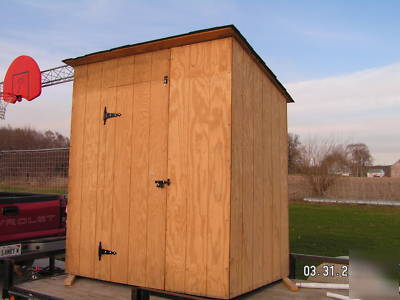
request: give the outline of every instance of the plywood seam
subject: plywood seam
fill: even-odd
[[[170,99],[171,69],[171,64],[172,66],[171,59],[172,51],[169,51],[169,60],[168,81],[168,100],[167,117],[168,131],[167,135],[166,154],[166,161],[167,159],[165,172],[167,177],[169,178],[168,169],[169,171],[169,119],[170,103]],[[168,220],[167,222],[168,216],[168,190],[167,188],[165,195],[165,226],[164,247],[164,268],[163,287],[165,290],[166,274],[166,270],[167,266],[166,262],[167,244],[167,232]]]
[[[186,280],[187,262],[188,232],[188,219],[189,221],[188,214],[188,189],[185,189],[185,199],[186,203],[185,208],[186,212],[185,221],[185,253],[184,274],[184,281],[183,288],[185,292],[186,290]],[[191,101],[188,101],[187,108],[185,133],[187,137],[186,140],[186,152],[185,150],[186,158],[186,163],[188,163],[189,159],[189,120],[188,115],[190,111]],[[192,47],[189,47],[189,56],[188,63],[187,74],[190,74],[191,66],[190,57],[191,59],[192,51]],[[188,87],[189,93],[191,93],[192,83],[191,85],[191,80],[185,79],[188,80]],[[187,172],[188,176],[190,175]]]
[[[149,225],[148,227],[149,219],[149,204],[150,190],[150,186],[148,181],[150,177],[149,170],[150,172],[150,158],[151,160],[150,153],[148,157],[147,168],[147,191],[146,212],[146,240],[144,244],[146,245],[145,267],[144,269],[145,271],[145,277],[146,275],[145,282],[146,286],[148,286],[148,282],[147,284],[148,278],[147,274],[148,260],[148,245],[147,247],[148,239],[148,231]],[[153,52],[150,58],[150,72],[149,95],[149,101],[148,103],[149,107],[148,112],[149,110],[148,131],[148,142],[147,149],[150,149],[150,138],[151,124],[152,124],[151,120],[153,116],[152,109],[151,111],[152,99],[152,84],[151,86],[153,71]]]
[[[243,268],[244,246],[244,216],[243,211],[244,211],[243,207],[244,203],[241,190],[239,190],[239,197],[241,206],[240,210],[241,220],[241,231],[240,233],[242,245],[241,243],[240,262],[240,294],[242,294],[244,289],[243,288]],[[240,128],[239,132],[240,138],[240,170],[242,175],[240,178],[240,185],[243,189],[244,184],[243,183],[243,174],[242,174],[244,170],[243,165],[243,144],[244,146],[243,137],[243,121],[241,117],[240,122]],[[240,99],[241,111],[242,113],[244,110],[244,100],[243,85],[241,85],[240,93],[239,95]],[[240,53],[241,59],[242,64],[244,60],[243,50]],[[241,71],[239,80],[243,83],[243,74]]]
[[[112,194],[113,196],[111,202],[111,209],[112,207],[111,214],[111,225],[113,224],[114,208],[114,198],[115,200],[114,191],[114,185],[115,173],[113,169],[112,174],[113,181],[112,184],[112,190],[113,190]],[[117,107],[117,88],[115,88],[115,107]],[[115,76],[117,76],[118,72],[119,64],[119,60],[116,67],[116,72]],[[110,263],[110,281],[112,277],[112,272],[111,261]],[[114,149],[113,158],[113,164],[115,161],[116,151]],[[111,228],[110,245],[113,246],[112,243],[112,230]],[[114,139],[113,143],[115,144],[116,134],[113,135]]]
[[[105,225],[104,219],[108,219],[110,212],[112,215],[113,187],[113,181],[114,171],[109,167],[114,165],[114,156],[115,144],[113,140],[115,137],[115,130],[114,121],[112,121],[107,126],[100,124],[100,131],[102,131],[103,142],[99,154],[99,169],[99,174],[102,174],[103,178],[102,186],[100,189],[102,193],[99,193],[97,207],[101,209],[99,214],[96,214],[97,218],[96,235],[97,241],[102,241],[107,248],[110,249],[112,242],[112,227]],[[112,83],[115,83],[118,67],[118,60],[103,63],[103,70],[101,102],[104,106],[108,106],[113,112],[116,105],[116,89]],[[94,262],[98,265],[97,272],[99,278],[104,279],[111,280],[111,257],[104,257],[104,262]],[[105,160],[100,164],[100,159]],[[98,122],[102,123],[100,117]],[[99,198],[103,202],[99,203]],[[99,110],[99,114],[103,111]]]
[[[249,90],[246,94],[247,99],[250,103],[251,107],[250,111],[246,111],[250,117],[249,123],[249,127],[251,134],[251,141],[250,143],[252,148],[249,165],[251,169],[251,180],[252,182],[249,186],[251,193],[249,194],[251,201],[250,219],[248,222],[249,231],[250,251],[250,258],[251,270],[250,274],[251,278],[250,283],[252,289],[254,285],[255,272],[254,267],[256,244],[253,237],[255,236],[254,232],[256,228],[255,223],[256,223],[254,211],[256,205],[255,190],[256,184],[255,179],[255,175],[256,169],[255,164],[256,142],[255,144],[256,133],[255,122],[256,96],[257,98],[256,89],[256,83],[257,77],[253,69],[254,68],[250,68],[251,70],[248,76],[247,80],[250,79],[247,86]],[[250,63],[248,67],[252,67]]]
[[[279,199],[278,203],[279,211],[279,222],[278,229],[279,235],[278,233],[279,239],[279,277],[281,277],[282,271],[281,256],[282,258],[282,227],[281,223],[282,213],[282,178],[280,178],[279,189]],[[279,112],[278,126],[277,131],[278,129],[278,141],[279,149],[281,144],[282,137],[280,133],[282,129],[281,130],[282,112],[281,103],[279,103],[280,99],[280,97],[279,96],[277,100]],[[279,165],[280,171],[279,169],[279,174],[281,174],[282,162],[282,153],[280,148],[279,150]]]
[[[231,199],[232,191],[231,187],[232,183],[232,171],[231,173],[232,167],[232,96],[233,94],[232,89],[233,67],[233,51],[232,38],[229,38],[230,42],[229,44],[230,46],[230,77],[229,82],[230,86],[228,100],[229,98],[229,112],[228,114],[229,118],[228,122],[229,128],[227,132],[229,136],[228,137],[228,142],[227,144],[230,149],[227,153],[229,154],[228,175],[229,173],[228,192],[227,199],[228,203],[228,207],[227,216],[228,220],[227,224],[228,228],[227,257],[227,265],[226,263],[227,271],[227,297],[230,298],[230,261],[231,229],[231,208],[232,204]]]
[[[102,63],[101,63],[100,88],[99,86],[100,94],[100,99],[102,95],[103,81],[104,64]],[[93,238],[95,242],[95,246],[96,244],[96,240],[97,232],[96,219],[94,222],[94,236]],[[101,128],[99,128],[98,135],[98,145],[97,149],[99,150],[101,142]],[[96,166],[96,186],[95,184],[96,188],[98,184],[98,173],[99,167],[98,169],[99,164],[97,162]],[[96,191],[95,207],[96,217],[97,219],[97,207],[98,197],[98,193]],[[100,112],[101,110],[102,103],[101,99],[99,104],[100,108]],[[98,151],[97,154],[98,155],[97,160],[98,162],[98,160],[100,156],[100,151]],[[93,273],[95,276],[95,271],[94,266],[93,264]]]
[[[255,225],[253,236],[253,238],[255,245],[253,265],[254,275],[254,283],[253,287],[256,288],[262,285],[264,281],[263,277],[264,243],[264,210],[263,187],[264,183],[263,178],[263,157],[264,155],[262,142],[263,136],[262,113],[262,106],[263,102],[262,93],[262,84],[264,76],[260,70],[256,69],[255,89],[256,93],[255,97],[254,124],[255,137],[254,140],[255,149],[254,160],[254,191],[255,205],[253,210]]]
[[[232,211],[232,194],[233,176],[232,172],[233,170],[232,166],[233,156],[233,135],[232,131],[233,115],[233,77],[235,72],[233,71],[234,65],[233,43],[233,39],[231,37],[230,40],[231,48],[230,46],[231,58],[231,69],[230,88],[231,92],[230,97],[231,102],[230,105],[230,159],[230,177],[229,192],[230,194],[228,198],[229,200],[229,208],[228,212],[229,216],[229,234],[228,241],[229,239],[228,252],[228,296],[230,299],[231,293],[231,253],[232,233],[231,218],[232,214],[231,209]]]
[[[253,91],[251,99],[253,103],[252,108],[251,114],[252,120],[251,124],[252,126],[252,133],[253,137],[252,142],[253,152],[252,161],[251,165],[253,166],[252,171],[252,178],[253,176],[252,183],[252,210],[251,214],[252,218],[251,227],[252,228],[251,233],[252,253],[251,257],[252,271],[252,287],[254,287],[254,260],[254,251],[256,246],[254,240],[255,222],[254,215],[254,211],[256,203],[255,194],[255,188],[256,184],[255,179],[255,175],[256,169],[254,163],[255,163],[256,147],[255,138],[256,140],[255,120],[256,122],[255,114],[255,110],[256,104],[254,100],[256,100],[257,95],[254,94],[257,77],[254,71],[252,69],[253,74],[252,77],[253,81],[251,82],[252,86],[252,91]]]
[[[244,288],[243,287],[243,260],[245,251],[244,234],[245,230],[244,225],[244,201],[241,190],[239,190],[239,194],[241,199],[241,217],[242,215],[241,222],[241,231],[242,243],[241,248],[242,246],[241,253],[241,263],[240,261],[241,266],[240,273],[241,289],[240,293],[243,293]],[[243,177],[244,167],[243,156],[244,140],[243,138],[244,134],[243,117],[239,120],[241,121],[240,132],[240,146],[241,150],[240,157],[240,163],[241,167],[240,169],[242,173],[240,177],[240,185],[243,190],[244,184],[244,175]],[[243,112],[245,111],[244,104],[244,99],[243,84],[241,87],[240,97],[241,101],[241,111]],[[240,81],[243,82],[243,73],[240,73]],[[244,57],[243,52],[242,50],[240,54],[242,57],[242,62],[243,64]]]
[[[84,123],[82,131],[83,139],[82,144],[80,145],[82,148],[81,153],[82,153],[81,157],[82,161],[80,163],[81,167],[80,178],[84,177],[83,176],[83,159],[85,135],[86,122],[82,122]],[[80,266],[81,248],[81,239],[82,233],[81,235],[82,229],[82,215],[80,212],[79,221],[79,248],[78,267],[80,273]],[[86,74],[85,95],[85,108],[83,114],[83,120],[84,120],[86,116],[87,96],[88,80],[89,82],[88,73],[88,67],[86,67]],[[83,194],[83,188],[81,183],[81,189],[80,193],[81,193],[79,204],[79,208],[81,209],[82,198]]]
[[[127,283],[128,277],[127,254],[128,250],[129,242],[126,235],[130,211],[126,211],[126,205],[130,200],[132,182],[127,180],[131,178],[131,169],[132,155],[131,151],[132,143],[132,119],[131,121],[133,109],[132,103],[133,93],[132,86],[124,86],[126,87],[117,88],[118,94],[118,100],[120,101],[117,105],[118,111],[124,111],[127,118],[119,119],[118,126],[118,142],[115,144],[120,146],[119,153],[119,158],[116,164],[118,170],[116,179],[117,195],[116,199],[118,203],[116,207],[118,212],[114,221],[116,225],[114,228],[113,239],[117,245],[117,252],[119,248],[121,253],[120,257],[116,256],[115,261],[119,268],[113,268],[117,270],[114,274],[115,278],[120,278],[119,281],[123,283]],[[133,58],[130,58],[130,62],[128,64],[124,61],[124,68],[127,67],[127,69],[121,77],[125,77],[128,73],[132,79],[134,69]],[[119,134],[123,132],[123,136]],[[124,206],[124,210],[120,208]],[[114,239],[116,235],[118,239]],[[120,275],[116,275],[117,271]]]
[[[265,128],[263,127],[265,126],[264,121],[264,107],[265,103],[264,98],[264,78],[260,77],[261,91],[261,136],[262,154],[263,152],[262,164],[263,168],[262,169],[262,178],[264,185],[266,180],[265,171],[265,165],[264,161],[266,156],[265,155],[265,145],[264,136],[265,138],[264,132]],[[266,282],[265,268],[264,264],[265,262],[265,248],[264,250],[265,242],[265,218],[266,216],[264,215],[265,211],[265,189],[263,185],[262,190],[262,210],[263,214],[262,221],[262,260],[263,264],[262,273],[262,282]]]
[[[269,101],[269,112],[270,124],[269,122],[270,130],[270,134],[269,132],[270,139],[270,143],[269,147],[270,153],[270,171],[271,181],[270,202],[271,214],[270,216],[271,220],[270,225],[271,223],[270,234],[271,232],[270,239],[271,243],[273,242],[274,238],[274,216],[273,218],[274,210],[274,182],[272,177],[274,172],[273,157],[273,112],[274,103],[273,94],[273,90],[269,81],[268,82],[268,87],[270,88],[269,95],[270,100]],[[270,254],[272,258],[271,261],[271,265],[270,270],[271,274],[270,277],[272,281],[276,279],[274,277],[273,258],[274,260],[273,253],[274,253],[273,244],[269,247],[269,248],[271,252]]]
[[[283,147],[283,153],[281,157],[282,163],[282,169],[281,173],[283,185],[281,189],[281,237],[282,241],[283,255],[281,258],[281,277],[287,276],[289,267],[288,265],[289,253],[289,239],[288,200],[288,186],[287,182],[288,170],[288,149],[287,136],[287,105],[282,104],[281,113],[281,137],[282,139],[280,143]]]
[[[115,175],[113,171],[112,173],[112,190],[111,209],[112,207],[111,214],[111,224],[112,224],[114,212],[114,201],[115,197],[114,193],[114,189]],[[116,126],[113,126],[113,127],[114,134],[112,135],[114,140],[113,142],[115,145],[116,133]],[[117,90],[118,89],[114,88],[115,98],[115,107],[117,107]],[[114,147],[113,154],[113,158],[112,160],[114,165],[115,160],[116,150]],[[109,277],[111,280],[111,262],[109,262]],[[110,243],[112,246],[112,229],[110,232]],[[116,70],[115,72],[117,73],[117,69]],[[118,68],[118,63],[117,66],[117,67]]]
[[[134,135],[135,105],[135,87],[134,89],[135,83],[135,70],[136,64],[135,57],[134,55],[132,59],[133,61],[133,70],[132,75],[133,79],[132,84],[132,99],[131,132],[131,147],[130,151],[131,155],[130,168],[132,169],[133,160],[134,156],[135,143],[133,140]],[[129,209],[128,218],[128,241],[127,261],[128,265],[127,280],[128,284],[130,281],[130,274],[129,270],[131,258],[131,256],[130,258],[131,252],[129,248],[130,246],[130,237],[129,239],[131,232],[130,233],[131,225],[131,208],[133,200],[132,198],[135,197],[134,192],[133,194],[132,189],[130,189],[129,194],[129,200],[128,211]],[[132,171],[131,169],[129,182],[132,183]]]
[[[206,226],[205,249],[205,272],[206,276],[205,281],[205,292],[207,296],[208,281],[207,279],[208,277],[208,250],[209,228],[209,213],[208,215],[210,202],[210,197],[207,197],[206,221]],[[207,160],[207,168],[208,182],[207,186],[208,192],[207,194],[209,195],[210,187],[210,145],[209,128],[210,122],[208,122],[207,131],[207,153],[208,151]],[[210,77],[207,77],[208,97],[208,111],[209,115],[207,116],[210,116],[210,99],[211,95],[210,86]]]

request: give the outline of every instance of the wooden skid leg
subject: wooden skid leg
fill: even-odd
[[[293,292],[295,292],[299,290],[299,289],[293,281],[286,277],[284,279],[283,277],[283,282],[288,289]]]
[[[76,278],[76,275],[70,274],[68,274],[64,281],[64,286],[72,286]]]

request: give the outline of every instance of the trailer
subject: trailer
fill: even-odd
[[[85,300],[89,299],[104,300],[148,300],[155,297],[160,298],[165,298],[177,300],[185,300],[183,299],[197,300],[212,299],[196,296],[183,295],[179,293],[170,292],[163,290],[136,287],[128,285],[109,282],[87,278],[78,278],[73,286],[64,286],[64,281],[68,275],[59,275],[57,276],[27,282],[14,286],[9,292],[10,296],[14,296],[16,300],[22,299],[37,300],[35,299],[52,300]],[[241,296],[240,299],[256,300],[259,299],[303,300],[307,299],[320,300],[326,300],[326,290],[318,289],[302,289],[297,292],[292,292],[287,289],[281,281],[279,281]],[[343,294],[343,290],[338,292]]]
[[[48,258],[49,261],[47,273],[51,275],[55,274],[55,261],[56,257],[65,257],[65,237],[52,237],[50,238],[29,242],[29,248],[20,255],[11,255],[0,258],[0,271],[2,275],[2,299],[6,299],[12,295],[13,290],[16,280],[15,276],[18,272],[16,268],[20,263],[37,260],[43,258]]]
[[[104,300],[108,299],[123,300],[147,300],[151,297],[165,298],[179,300],[189,299],[192,300],[206,300],[210,298],[185,294],[150,288],[141,287],[81,277],[78,277],[73,284],[68,280],[70,275],[64,274],[60,274],[54,276],[28,281],[22,283],[9,285],[6,290],[3,287],[3,298],[5,290],[8,296],[12,297],[16,300],[21,299],[26,299],[33,300],[37,299],[50,300],[78,300],[89,299]],[[291,291],[286,287],[282,281],[278,280],[265,286],[235,298],[254,300],[260,299],[303,300],[307,299],[320,300],[326,300],[326,289],[301,289],[296,292]],[[290,277],[295,279],[296,269],[296,264],[301,261],[316,264],[323,262],[328,263],[333,263],[345,265],[349,264],[349,258],[340,258],[290,253]],[[343,291],[333,290],[329,290],[336,292],[343,293]]]

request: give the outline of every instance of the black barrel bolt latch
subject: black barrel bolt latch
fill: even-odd
[[[167,181],[163,180],[157,180],[155,181],[156,187],[160,188],[164,188],[164,185],[170,185],[171,183],[170,179],[165,180]]]

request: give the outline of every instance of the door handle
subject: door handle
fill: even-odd
[[[17,216],[19,213],[19,208],[16,206],[8,206],[3,208],[3,215],[6,216]]]

